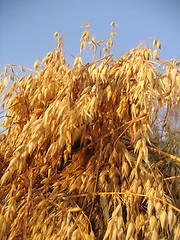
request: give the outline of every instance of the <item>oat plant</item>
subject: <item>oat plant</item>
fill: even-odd
[[[110,36],[107,41],[97,40],[90,33],[90,24],[84,24],[84,31],[81,37],[80,49],[72,67],[67,64],[63,52],[63,39],[56,31],[57,48],[47,54],[42,61],[37,60],[34,64],[34,69],[27,69],[23,66],[7,65],[0,76],[1,107],[4,117],[2,125],[4,130],[0,135],[0,240],[18,240],[22,239],[43,240],[82,240],[110,240],[114,239],[131,240],[137,240],[180,239],[179,215],[180,211],[180,151],[180,121],[179,117],[180,101],[180,69],[177,61],[166,61],[158,57],[158,52],[161,47],[159,40],[154,40],[152,46],[140,45],[116,59],[111,52],[114,41],[116,24],[112,23]],[[85,50],[92,53],[92,60],[88,64],[83,62],[81,52]]]

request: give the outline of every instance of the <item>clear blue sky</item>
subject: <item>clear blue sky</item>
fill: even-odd
[[[114,56],[120,56],[131,48],[137,45],[141,41],[152,42],[153,38],[157,38],[161,42],[162,46],[160,57],[165,59],[180,58],[180,0],[90,0],[22,0],[0,0],[0,65],[9,64],[17,64],[32,68],[33,62],[37,59],[41,59],[56,46],[56,41],[53,35],[56,30],[63,35],[64,41],[64,52],[68,63],[72,63],[73,59],[72,55],[76,56],[79,48],[80,38],[83,31],[81,25],[88,20],[91,24],[91,33],[96,35],[96,39],[103,39],[108,38],[110,30],[110,23],[113,21],[117,23],[119,27],[117,28],[118,34],[115,38],[115,46],[113,49]]]

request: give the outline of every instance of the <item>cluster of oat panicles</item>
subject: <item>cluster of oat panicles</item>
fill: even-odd
[[[35,61],[33,70],[28,76],[26,67],[11,65],[7,66],[1,74],[0,89],[3,94],[0,107],[4,109],[3,134],[2,132],[0,142],[0,240],[17,240],[24,239],[41,240],[70,239],[105,240],[120,239],[124,240],[141,239],[145,240],[170,239],[180,239],[179,215],[180,211],[180,194],[179,190],[180,178],[180,159],[179,155],[180,143],[179,139],[180,75],[179,62],[174,60],[168,61],[163,60],[158,57],[158,52],[161,46],[159,41],[154,40],[152,48],[143,45],[133,48],[116,60],[111,53],[116,24],[112,23],[110,36],[107,41],[100,40],[96,41],[95,36],[91,37],[89,24],[84,24],[85,30],[82,35],[79,54],[74,60],[74,64],[71,68],[66,62],[62,49],[63,42],[60,34],[54,33],[58,43],[56,49],[46,55],[42,62]],[[88,64],[84,64],[80,53],[85,49],[92,52],[92,60]],[[21,74],[17,72],[22,70]]]

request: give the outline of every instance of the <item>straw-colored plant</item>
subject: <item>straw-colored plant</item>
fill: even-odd
[[[33,71],[27,76],[25,67],[6,66],[1,76],[0,89],[4,93],[1,103],[4,110],[4,119],[3,126],[6,133],[1,137],[0,150],[0,240],[31,239],[35,240],[46,239],[79,239],[93,240],[98,239],[145,239],[180,239],[179,217],[180,207],[179,179],[180,173],[179,142],[179,117],[178,112],[180,101],[180,70],[176,61],[165,61],[157,57],[161,42],[154,40],[152,49],[143,44],[134,48],[116,60],[111,53],[116,24],[112,23],[112,30],[108,42],[97,41],[90,34],[89,24],[85,24],[85,30],[82,35],[79,55],[74,60],[74,65],[70,68],[65,60],[62,49],[62,37],[55,33],[58,43],[57,49],[48,53],[42,62],[35,61]],[[88,45],[93,52],[93,60],[85,65],[80,54]],[[17,69],[21,69],[23,73],[19,76]],[[98,60],[97,56],[99,50],[101,55]]]

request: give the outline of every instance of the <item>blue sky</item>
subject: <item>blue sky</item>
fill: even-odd
[[[95,35],[97,39],[107,39],[110,32],[110,23],[113,21],[119,24],[117,30],[118,34],[115,38],[115,45],[112,50],[116,57],[120,56],[132,47],[137,46],[139,42],[144,42],[151,43],[155,37],[162,43],[162,49],[159,56],[165,59],[180,58],[180,0],[107,0],[93,0],[89,1],[81,0],[17,0],[0,0],[0,65],[9,64],[17,64],[32,68],[33,64],[36,59],[42,60],[46,53],[56,47],[56,40],[53,35],[56,30],[63,35],[64,41],[64,51],[67,62],[71,64],[74,61],[72,55],[76,56],[78,52],[80,42],[80,38],[83,31],[81,27],[84,22],[89,21],[91,24],[91,33]]]

